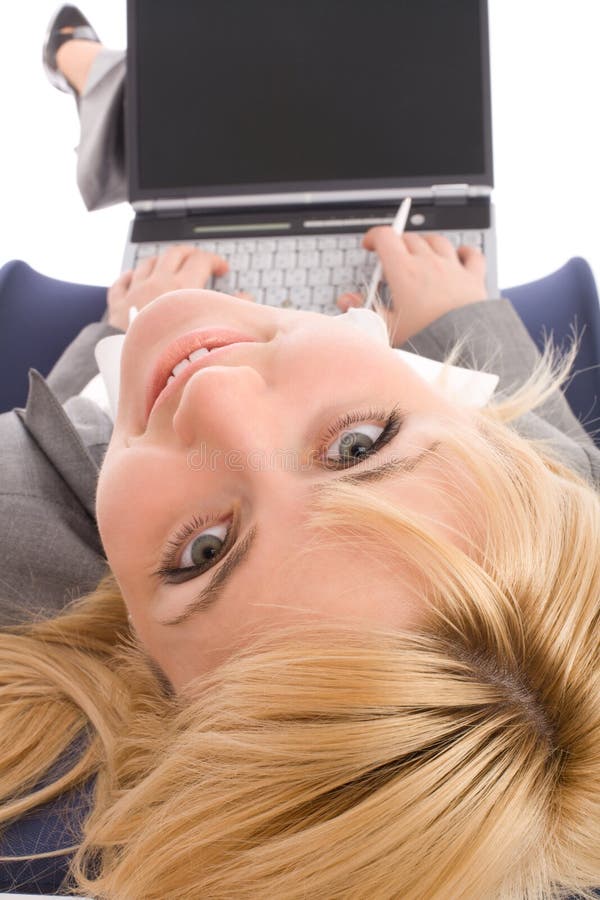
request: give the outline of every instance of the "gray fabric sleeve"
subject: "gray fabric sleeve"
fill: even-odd
[[[104,337],[117,334],[124,334],[123,330],[104,322],[97,322],[86,326],[65,350],[52,369],[46,379],[48,385],[61,403],[65,403],[67,399],[79,393],[92,378],[99,373],[94,354],[94,349],[97,342]]]
[[[461,307],[442,316],[409,340],[402,348],[438,359],[443,359],[459,339],[465,338],[464,347],[456,365],[497,373],[500,377],[495,396],[508,395],[525,382],[533,371],[540,358],[539,351],[509,300],[503,298],[496,300],[487,300]],[[547,420],[574,440],[594,445],[591,439],[572,411],[563,394],[559,392],[536,410],[537,415]]]
[[[439,360],[445,359],[458,340],[464,339],[464,347],[455,363],[460,366],[493,372],[500,376],[495,396],[500,398],[513,392],[529,378],[540,358],[539,351],[509,300],[502,298],[495,300],[486,300],[459,308],[443,315],[404,344],[401,349]],[[514,421],[515,428],[527,438],[546,441],[551,449],[568,465],[600,487],[600,452],[572,411],[562,392],[558,391],[533,411]]]
[[[85,89],[79,101],[80,129],[80,140],[78,148],[77,181],[80,192],[88,210],[96,210],[128,199],[126,171],[124,115],[125,101],[125,76],[126,70],[125,51],[103,49],[94,60]]]

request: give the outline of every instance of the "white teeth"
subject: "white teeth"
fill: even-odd
[[[182,371],[190,364],[190,359],[185,358],[173,367],[172,372],[174,375],[178,375]]]
[[[210,352],[207,348],[200,348],[190,353],[189,357],[183,359],[172,368],[172,373],[167,380],[167,384],[169,383],[192,362],[206,355]]]
[[[200,348],[190,353],[188,358],[190,361],[194,361],[206,355],[210,352],[207,348]]]

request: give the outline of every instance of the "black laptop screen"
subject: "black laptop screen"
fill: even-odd
[[[369,188],[452,182],[492,183],[486,0],[209,0],[129,0],[128,117],[130,199],[246,193],[271,189],[278,191]]]

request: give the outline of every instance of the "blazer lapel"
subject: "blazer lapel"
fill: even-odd
[[[73,493],[91,517],[95,520],[95,493],[99,468],[84,445],[72,423],[43,377],[38,371],[32,368],[29,372],[29,391],[25,409],[14,410],[33,438],[71,489]]]

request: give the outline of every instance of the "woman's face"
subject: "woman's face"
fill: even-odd
[[[300,620],[351,619],[405,628],[418,621],[422,607],[408,576],[386,564],[385,551],[361,550],[360,539],[340,533],[339,541],[308,527],[309,505],[319,485],[353,476],[368,479],[374,490],[404,508],[435,517],[434,527],[457,541],[450,529],[463,529],[456,507],[439,489],[440,463],[455,486],[461,475],[441,447],[428,456],[422,452],[435,445],[440,419],[467,418],[467,410],[452,403],[415,373],[387,345],[358,329],[349,317],[264,307],[208,290],[186,290],[164,295],[145,308],[131,324],[123,348],[119,410],[98,484],[97,503],[98,522],[108,561],[119,583],[135,629],[150,656],[177,690],[197,675],[214,668],[257,633]],[[232,329],[253,340],[235,343],[180,374],[146,415],[147,391],[157,359],[175,340],[194,331],[215,327]],[[373,471],[386,461],[399,464],[376,476]]]

